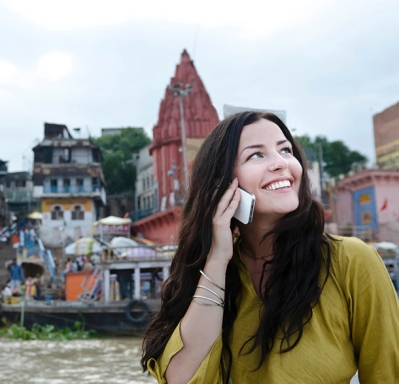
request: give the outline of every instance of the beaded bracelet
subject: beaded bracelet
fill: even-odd
[[[198,298],[210,301],[216,304],[213,304],[221,307],[224,307],[224,303],[221,303],[216,300],[213,299],[205,296],[199,295],[194,295],[193,298]]]
[[[193,299],[192,298],[192,302],[193,302],[199,305],[204,306],[208,306],[212,307],[221,306],[218,304],[204,303],[197,301]]]

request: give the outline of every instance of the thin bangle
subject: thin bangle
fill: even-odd
[[[198,288],[201,288],[206,290],[210,292],[214,295],[219,299],[220,299],[222,304],[224,305],[224,299],[214,291],[211,289],[205,286],[201,285],[197,285]]]
[[[212,307],[216,307],[221,306],[217,304],[205,303],[200,302],[193,299],[192,298],[192,302],[193,302],[199,305],[204,306]]]
[[[203,275],[201,276],[203,276],[215,286],[221,290],[224,291],[226,290],[217,284],[210,278],[201,270],[198,271]]]
[[[200,295],[193,295],[193,298],[199,298],[207,300],[212,302],[219,306],[224,307],[224,304],[219,302],[218,301],[208,297]]]

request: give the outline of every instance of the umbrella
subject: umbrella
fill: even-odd
[[[380,255],[382,257],[399,257],[399,249],[397,245],[391,242],[378,242],[380,243],[375,243],[372,245],[377,251]]]
[[[122,247],[133,247],[138,246],[138,243],[130,238],[119,236],[112,238],[111,242],[110,242],[113,248]]]
[[[88,238],[82,238],[71,244],[66,247],[65,248],[65,253],[68,255],[86,255],[94,253],[99,253],[102,251],[102,247],[100,243],[98,242],[93,238],[90,238],[86,237]]]
[[[97,221],[92,225],[97,226],[100,224],[107,225],[118,225],[129,224],[132,222],[130,218],[123,218],[112,216],[108,216],[108,217],[101,219]]]
[[[35,211],[31,213],[28,216],[28,218],[35,220],[42,220],[42,213]]]

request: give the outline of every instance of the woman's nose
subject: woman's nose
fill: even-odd
[[[272,173],[273,172],[280,170],[284,170],[288,168],[288,162],[284,159],[281,157],[277,158],[276,158],[274,162],[273,162],[269,165],[269,169]]]

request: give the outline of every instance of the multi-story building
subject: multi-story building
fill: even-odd
[[[386,169],[399,169],[399,103],[396,104],[373,116],[374,134],[376,157],[376,161],[379,168]]]
[[[134,155],[134,159],[136,168],[136,185],[135,192],[136,190],[135,216],[133,219],[136,221],[146,217],[152,214],[158,210],[157,190],[157,186],[154,180],[153,160],[149,150],[152,144],[149,144],[141,149],[138,153]]]
[[[39,201],[33,197],[33,183],[31,173],[24,171],[20,172],[12,172],[3,177],[2,180],[4,184],[6,197],[8,204],[8,208],[10,215],[17,217],[19,221],[24,220],[28,214],[37,209]]]
[[[0,228],[2,228],[6,224],[8,220],[7,219],[8,214],[7,209],[7,202],[5,194],[4,176],[8,174],[8,168],[7,163],[9,162],[0,159]]]
[[[33,180],[34,184],[34,196],[40,200],[43,217],[42,221],[41,238],[48,246],[59,246],[86,236],[91,236],[93,222],[100,218],[100,207],[106,204],[105,183],[101,163],[102,157],[100,148],[93,144],[90,138],[84,139],[74,139],[65,125],[51,124],[45,123],[43,141],[33,148],[34,154]]]
[[[339,180],[338,187],[336,190],[337,196],[336,218],[340,234],[358,236],[365,240],[384,241],[389,241],[398,244],[399,234],[399,223],[398,219],[399,205],[399,194],[397,193],[399,186],[399,170],[385,169],[370,169],[351,174]]]

